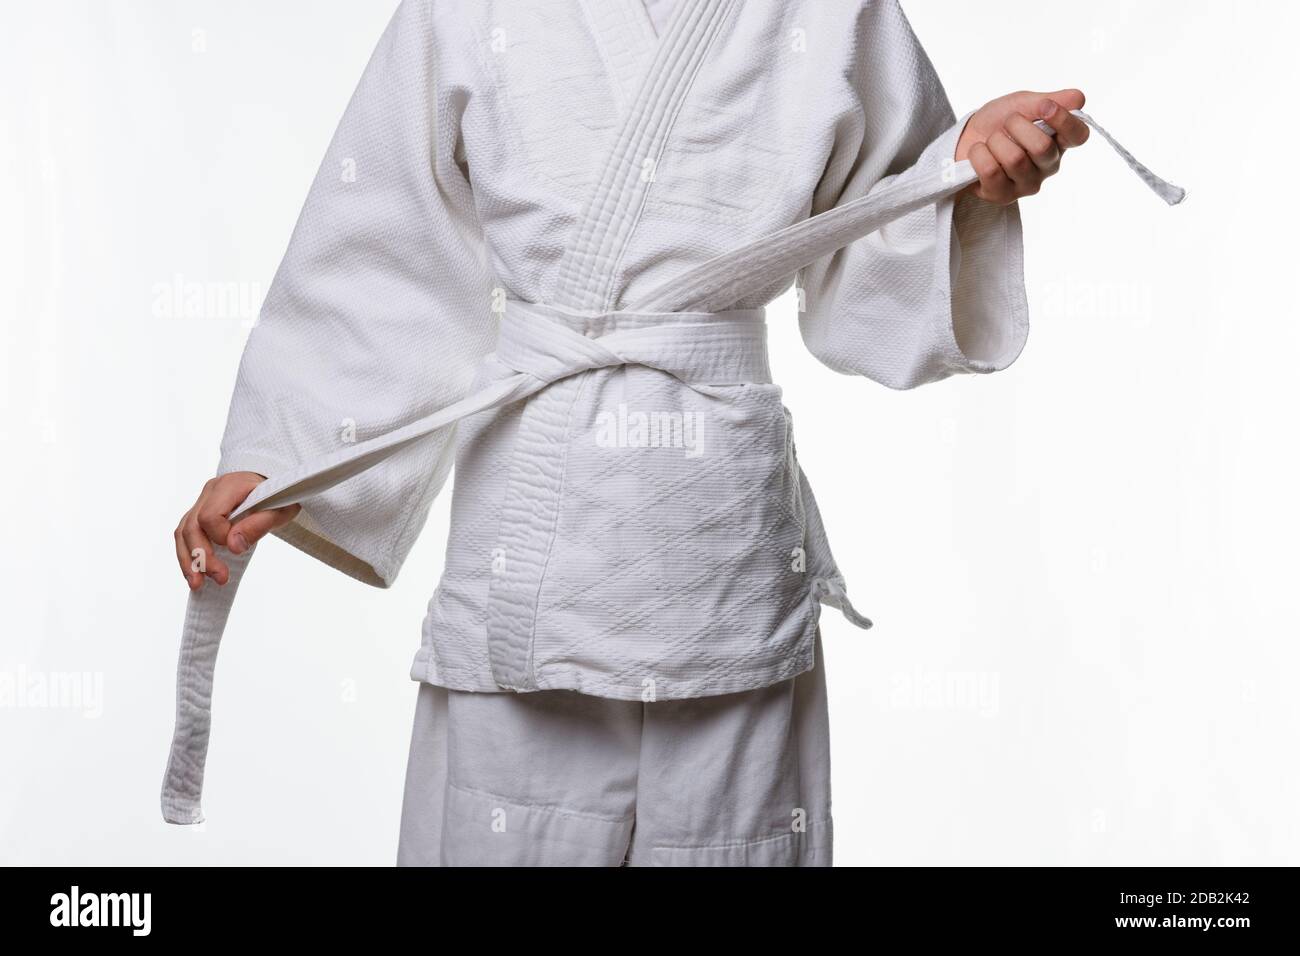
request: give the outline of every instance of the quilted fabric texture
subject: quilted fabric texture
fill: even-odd
[[[968,164],[951,162],[961,123],[895,0],[678,0],[671,8],[638,0],[404,0],[381,41],[330,145],[240,365],[217,473],[247,470],[270,476],[237,511],[301,502],[301,515],[278,536],[367,584],[391,585],[454,461],[457,477],[444,576],[431,601],[412,677],[451,688],[487,692],[563,688],[628,700],[694,698],[764,687],[811,669],[818,610],[828,604],[869,627],[850,605],[809,486],[794,454],[790,419],[767,372],[761,308],[799,277],[803,340],[828,367],[897,388],[1005,368],[1020,354],[1027,332],[1019,212],[956,196],[976,177]],[[162,800],[169,821],[198,821],[216,649],[246,561],[234,561],[231,584],[191,595],[179,667],[177,725]],[[1168,202],[1182,197],[1107,137],[1129,164]]]
[[[940,183],[961,127],[897,4],[678,3],[660,35],[641,4],[407,2],[396,14],[332,142],[240,370],[219,468],[279,475],[355,449],[464,398],[489,371],[503,303],[547,303],[593,317],[639,308],[642,298],[675,299],[661,311],[759,308],[789,283],[806,258],[743,282],[679,283],[682,272],[825,211],[884,192],[904,173],[931,188]],[[765,686],[808,669],[819,602],[847,603],[799,464],[777,386],[759,381],[692,382],[654,368],[624,366],[571,375],[528,399],[469,416],[304,499],[301,517],[281,537],[368,583],[391,583],[454,456],[458,478],[445,574],[432,602],[412,676],[468,691],[568,687],[610,697],[693,697]],[[802,326],[810,348],[830,366],[898,387],[1009,365],[1023,344],[1026,325],[1017,212],[944,198],[804,269]],[[676,429],[659,447],[637,445],[641,418]],[[800,109],[777,108],[798,88]]]

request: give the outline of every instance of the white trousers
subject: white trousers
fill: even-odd
[[[566,690],[481,695],[420,683],[406,779],[398,857],[400,866],[642,866],[830,866],[832,853],[829,736],[825,679],[819,640],[814,670],[767,688],[716,697],[645,703],[590,697]]]

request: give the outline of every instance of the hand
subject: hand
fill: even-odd
[[[991,203],[1007,205],[1038,192],[1044,180],[1058,172],[1062,151],[1084,144],[1089,137],[1090,128],[1068,111],[1083,108],[1085,98],[1082,92],[1070,89],[1052,93],[1016,92],[991,101],[971,116],[958,142],[954,160],[969,159],[980,179],[968,189],[972,194]],[[1033,124],[1040,118],[1058,132],[1054,138],[1044,133]]]
[[[228,517],[266,477],[252,472],[233,472],[214,478],[206,483],[195,504],[182,518],[174,534],[177,559],[192,592],[202,588],[206,576],[221,586],[229,581],[229,568],[217,557],[213,543],[225,547],[236,555],[243,554],[267,533],[292,521],[301,509],[297,504],[278,509],[255,512],[242,518],[232,527]],[[203,571],[193,570],[196,549],[201,552]]]

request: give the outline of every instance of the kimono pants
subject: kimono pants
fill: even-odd
[[[814,670],[766,688],[721,696],[645,703],[593,697],[566,690],[497,694],[456,691],[420,683],[406,779],[397,865],[402,866],[830,866],[832,853],[828,712],[820,640]]]

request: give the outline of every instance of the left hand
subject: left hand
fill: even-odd
[[[969,159],[980,179],[968,189],[972,194],[986,201],[1000,205],[1008,205],[1023,197],[1036,194],[1045,179],[1057,173],[1063,150],[1081,145],[1089,139],[1090,128],[1068,111],[1083,108],[1085,96],[1080,90],[1068,89],[1053,93],[1017,92],[990,101],[971,116],[958,142],[954,160]],[[1042,119],[1057,131],[1056,137],[1049,136],[1033,125],[1035,119]]]

